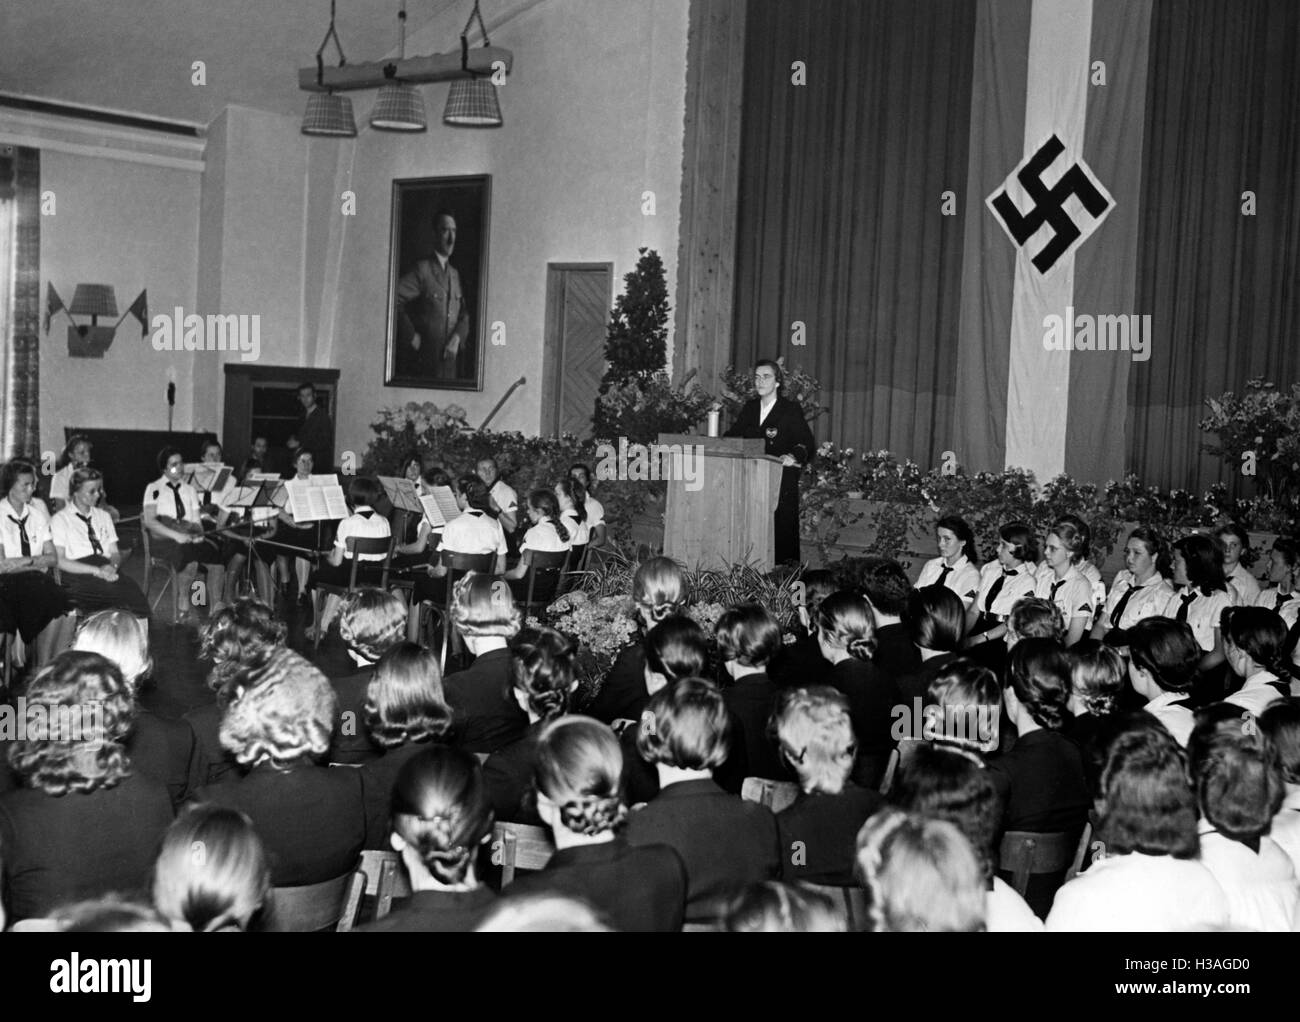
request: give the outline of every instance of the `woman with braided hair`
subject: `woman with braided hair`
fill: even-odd
[[[479,883],[476,872],[477,851],[492,833],[493,815],[480,764],[474,755],[448,746],[430,745],[406,761],[396,779],[392,792],[392,846],[400,855],[410,879],[412,894],[397,910],[380,920],[359,929],[372,932],[471,932],[496,901],[493,891]]]
[[[1266,607],[1232,607],[1222,612],[1220,630],[1223,638],[1226,657],[1232,672],[1243,680],[1242,687],[1225,700],[1259,716],[1271,703],[1300,694],[1300,669],[1293,664],[1287,645],[1287,628],[1281,616]]]
[[[484,764],[484,774],[492,806],[499,820],[541,825],[535,806],[524,804],[532,779],[539,737],[545,724],[567,713],[570,695],[577,685],[573,670],[573,658],[577,648],[567,637],[550,628],[529,628],[519,632],[510,642],[512,687],[515,700],[528,716],[530,724],[522,736],[496,750]]]
[[[630,932],[674,932],[682,928],[688,879],[685,866],[675,849],[663,844],[631,846],[620,832],[628,814],[619,792],[624,759],[617,738],[608,726],[584,716],[563,716],[545,725],[537,741],[534,774],[539,814],[554,836],[557,851],[544,869],[516,882],[510,889],[510,898],[549,895],[575,897],[593,907],[615,930]]]

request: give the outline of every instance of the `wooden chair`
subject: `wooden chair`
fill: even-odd
[[[895,747],[891,752],[879,789],[880,793],[884,795],[888,794],[892,786],[893,780],[900,762],[901,756],[899,748]]]
[[[748,777],[743,780],[741,795],[742,799],[759,803],[765,806],[775,813],[782,811],[794,802],[799,793],[799,786],[793,783],[754,777]]]
[[[358,922],[366,883],[366,878],[364,874],[358,871],[350,875],[345,895],[343,908],[336,926],[336,932],[350,932]]]
[[[462,641],[451,621],[450,609],[455,584],[469,572],[492,573],[496,563],[496,553],[476,554],[466,554],[443,550],[440,553],[440,562],[447,572],[441,580],[444,584],[441,601],[423,601],[417,606],[413,599],[408,614],[415,615],[414,626],[408,618],[408,634],[415,634],[427,648],[433,648],[435,643],[433,637],[426,634],[426,620],[431,621],[435,616],[442,633],[440,640],[440,665],[444,670],[450,652],[455,654]]]
[[[175,594],[178,584],[178,574],[169,559],[154,557],[151,552],[151,536],[149,530],[142,525],[140,530],[144,560],[143,577],[143,589],[145,598],[148,602],[154,568],[162,568],[166,573],[167,579],[150,605],[151,610],[156,614],[158,605],[170,585]],[[175,611],[173,607],[172,619],[175,620]]]
[[[323,637],[320,622],[322,598],[327,595],[346,596],[357,590],[357,575],[361,556],[383,555],[379,588],[387,590],[388,586],[388,577],[394,543],[392,535],[382,538],[348,537],[345,544],[350,564],[349,584],[345,587],[334,584],[317,582],[312,590],[313,620],[315,626],[314,649],[318,650]]]
[[[381,898],[386,894],[388,903],[385,907],[384,915],[390,910],[392,901],[408,898],[412,895],[409,879],[402,865],[400,855],[394,851],[367,850],[362,852],[358,869],[365,875],[365,896]]]
[[[1090,820],[1085,826],[1081,834],[1074,858],[1065,876],[1066,883],[1073,879],[1082,869],[1089,853],[1093,828]]]
[[[273,932],[316,932],[334,929],[344,914],[356,871],[352,871],[335,878],[312,885],[274,888],[267,929]],[[365,879],[362,875],[360,881],[364,889]]]
[[[545,867],[556,850],[550,831],[544,828],[524,824],[498,823],[494,825],[492,845],[492,863],[501,867],[501,889],[505,888],[514,881],[516,869],[539,870]]]
[[[531,551],[531,558],[528,570],[523,580],[525,593],[524,601],[516,601],[525,618],[530,614],[541,616],[559,594],[560,585],[570,554],[569,550],[549,552]]]
[[[1079,843],[1071,832],[1038,833],[1023,831],[1007,831],[1000,845],[998,871],[1012,874],[1012,885],[1020,896],[1025,897],[1031,876],[1046,874],[1065,874],[1074,863]]]

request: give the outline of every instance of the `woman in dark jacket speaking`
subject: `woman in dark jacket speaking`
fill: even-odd
[[[725,436],[766,440],[766,454],[781,458],[784,465],[775,515],[775,561],[779,563],[800,561],[798,481],[803,467],[812,460],[815,442],[798,402],[777,395],[783,383],[783,371],[777,362],[764,359],[755,366],[755,386],[758,396],[746,403]]]

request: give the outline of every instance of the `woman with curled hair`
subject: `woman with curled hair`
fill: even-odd
[[[263,667],[277,650],[284,647],[287,629],[269,605],[255,598],[243,598],[224,608],[211,618],[201,633],[199,656],[212,664],[206,684],[214,694],[214,701],[197,707],[185,714],[183,719],[192,726],[200,746],[199,784],[215,784],[239,768],[220,740],[221,718],[234,693],[233,682],[240,674]]]
[[[450,617],[473,659],[469,668],[446,676],[443,683],[447,703],[452,708],[455,720],[455,745],[471,753],[490,753],[521,738],[528,727],[528,718],[513,696],[512,658],[508,643],[519,633],[521,616],[506,582],[498,576],[471,572],[454,585]]]
[[[1131,532],[1126,543],[1124,556],[1125,568],[1116,575],[1108,596],[1092,628],[1091,637],[1105,640],[1109,645],[1120,647],[1126,645],[1127,630],[1141,620],[1161,615],[1175,591],[1163,574],[1170,571],[1168,546],[1156,530],[1142,526]]]
[[[1225,700],[1259,716],[1271,703],[1300,694],[1300,669],[1293,664],[1286,647],[1287,629],[1281,617],[1271,610],[1252,606],[1230,608],[1224,611],[1220,626],[1227,662],[1235,676],[1244,679],[1241,687]]]
[[[554,836],[556,851],[546,867],[517,881],[509,890],[508,899],[546,894],[577,898],[591,906],[616,930],[623,932],[674,932],[681,929],[687,886],[686,868],[675,850],[664,845],[632,846],[620,832],[628,815],[619,793],[623,762],[618,740],[608,726],[589,718],[566,715],[547,724],[539,736],[534,778],[540,816]]]
[[[1088,637],[1067,652],[1071,667],[1072,689],[1069,705],[1072,714],[1062,730],[1081,750],[1090,791],[1096,792],[1105,756],[1105,748],[1121,721],[1120,704],[1127,675],[1127,668],[1122,657],[1113,646]]]
[[[857,856],[861,878],[867,890],[872,929],[879,932],[983,932],[986,928],[986,897],[979,862],[970,844],[955,825],[890,809],[875,814],[859,832]]]
[[[33,678],[26,689],[23,734],[7,744],[9,764],[24,786],[0,795],[0,852],[11,921],[48,915],[56,905],[97,896],[110,889],[133,889],[145,885],[158,840],[173,818],[171,801],[165,786],[133,771],[124,743],[135,721],[135,696],[115,664],[95,652],[68,651],[59,655]]]
[[[1060,609],[1066,627],[1065,646],[1071,646],[1080,640],[1091,625],[1096,603],[1093,585],[1080,568],[1086,557],[1088,546],[1088,534],[1069,518],[1061,518],[1052,525],[1043,548],[1044,565],[1038,578],[1034,595],[1051,603]]]
[[[1014,606],[1008,618],[1006,644],[1008,652],[1023,638],[1046,638],[1063,645],[1066,634],[1065,620],[1059,608],[1049,601],[1035,597],[1024,597]]]
[[[199,805],[185,807],[164,836],[154,870],[152,890],[155,908],[175,929],[199,932],[248,931],[270,897],[270,872],[263,845],[248,817],[234,810],[215,806]]]
[[[943,586],[928,586],[912,591],[908,599],[906,618],[920,662],[919,669],[897,680],[900,695],[909,700],[924,695],[934,677],[949,665],[959,656],[965,628],[965,611],[960,599],[950,590]]]
[[[767,674],[767,665],[783,647],[780,625],[762,605],[752,603],[729,608],[719,617],[714,629],[715,639],[725,678],[723,696],[733,727],[731,752],[726,763],[713,777],[726,790],[739,795],[745,776],[787,780],[791,776],[779,757],[768,728],[778,689]]]
[[[392,848],[399,853],[410,880],[412,895],[388,916],[359,928],[368,932],[468,932],[474,929],[495,903],[495,892],[480,883],[476,872],[479,849],[492,835],[493,815],[480,764],[472,754],[442,745],[430,745],[409,758],[398,773],[392,789]]]
[[[1274,703],[1259,717],[1259,728],[1269,739],[1277,751],[1284,783],[1284,796],[1281,806],[1274,816],[1270,835],[1288,855],[1300,877],[1300,702],[1288,700]]]
[[[845,932],[846,926],[843,915],[826,895],[804,885],[769,881],[750,886],[736,896],[726,909],[722,928],[727,932],[783,932],[788,933]]]
[[[634,616],[639,624],[639,635],[618,654],[598,693],[584,711],[593,718],[612,725],[617,719],[637,720],[644,707],[643,689],[645,660],[642,637],[662,620],[685,612],[689,588],[684,571],[675,561],[665,557],[653,557],[640,564],[634,574],[631,595]]]
[[[939,555],[925,564],[916,582],[916,589],[922,589],[933,585],[946,586],[962,600],[963,613],[974,602],[980,583],[980,572],[973,530],[965,520],[955,515],[948,515],[939,519],[936,525],[936,539]]]
[[[896,742],[892,735],[893,707],[900,702],[899,689],[894,680],[882,672],[872,661],[875,648],[875,626],[874,613],[866,596],[842,590],[823,600],[818,609],[815,621],[821,653],[832,668],[826,682],[846,697],[858,746],[853,778],[858,785],[874,789],[880,785]]]
[[[344,596],[338,627],[353,668],[351,673],[330,678],[337,700],[336,726],[328,757],[330,765],[362,765],[372,760],[377,752],[367,731],[366,702],[377,664],[385,655],[403,642],[406,630],[407,608],[405,600],[396,593],[373,587],[362,587]]]
[[[221,722],[220,739],[244,772],[198,789],[195,800],[243,811],[253,822],[271,858],[275,886],[300,886],[329,880],[351,870],[364,843],[365,819],[360,772],[352,769],[331,769],[321,764],[330,744],[336,716],[336,698],[328,680],[300,655],[279,647],[262,666],[248,669],[231,680],[232,695]]]
[[[135,724],[123,742],[135,771],[166,786],[174,806],[178,807],[186,800],[190,791],[204,780],[202,748],[191,722],[162,718],[139,703],[139,695],[152,669],[147,623],[123,609],[96,612],[82,624],[73,645],[73,649],[101,654],[117,665],[136,702]]]
[[[484,764],[484,775],[494,810],[499,820],[537,824],[541,821],[534,805],[525,803],[535,767],[538,741],[545,724],[565,714],[577,682],[573,671],[574,643],[559,632],[545,627],[523,629],[510,642],[512,694],[518,706],[527,714],[528,726],[521,737],[495,751]]]
[[[861,787],[850,780],[856,760],[857,746],[847,699],[839,692],[828,687],[785,690],[779,699],[773,722],[781,754],[798,779],[800,791],[793,803],[776,815],[781,849],[803,848],[805,855],[787,855],[783,861],[783,880],[845,887],[855,885],[855,839],[860,826],[884,803],[877,790]]]
[[[714,922],[733,891],[751,883],[778,877],[781,855],[775,818],[766,807],[728,795],[713,779],[712,772],[728,759],[732,724],[720,691],[710,681],[688,677],[658,692],[652,699],[639,725],[637,749],[643,758],[654,765],[659,777],[660,793],[646,805],[630,815],[627,838],[633,845],[669,845],[681,856],[688,874],[686,922]]]
[[[1276,747],[1258,727],[1243,727],[1243,721],[1254,721],[1236,705],[1223,703],[1201,710],[1188,744],[1188,768],[1201,816],[1198,826],[1201,862],[1217,880],[1227,896],[1230,926],[1266,932],[1290,932],[1300,924],[1300,885],[1290,858],[1268,833],[1284,797],[1284,781]]]
[[[1198,858],[1197,804],[1187,777],[1187,761],[1182,749],[1161,723],[1137,713],[1111,743],[1102,775],[1099,818],[1093,846],[1098,853],[1090,866],[1058,891],[1046,922],[1048,931],[1129,932],[1186,930],[1227,925],[1229,904],[1221,886]]]
[[[1223,610],[1233,605],[1234,599],[1223,571],[1223,552],[1216,539],[1195,533],[1175,542],[1173,559],[1175,592],[1164,608],[1163,615],[1189,624],[1203,653],[1200,665],[1202,676],[1215,690],[1212,694],[1216,697],[1222,693],[1221,668],[1226,656],[1219,628]]]
[[[395,777],[407,760],[433,744],[447,741],[452,726],[452,712],[444,698],[438,657],[432,652],[414,643],[404,643],[387,652],[379,662],[369,683],[364,713],[369,741],[381,751],[380,756],[364,764],[360,769],[367,816],[367,848],[380,849],[387,843],[389,827],[389,801]]]
[[[989,766],[1004,798],[1004,826],[1009,830],[1041,832],[1066,832],[1079,835],[1092,805],[1079,748],[1060,732],[1067,718],[1071,686],[1071,667],[1065,652],[1052,640],[1026,639],[1012,650],[1003,695],[1008,716],[1016,729],[1015,745],[991,762]]]
[[[920,733],[914,731],[899,748],[904,762],[916,751],[917,741],[932,742],[973,756],[982,763],[997,752],[1000,742],[1000,727],[1003,705],[1002,690],[995,674],[989,669],[967,658],[958,658],[936,674],[925,694]]]

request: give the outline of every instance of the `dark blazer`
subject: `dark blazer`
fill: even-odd
[[[665,845],[634,846],[621,836],[605,843],[572,847],[558,850],[543,870],[522,876],[508,890],[507,899],[545,894],[556,894],[579,899],[587,903],[614,929],[621,932],[677,932],[682,926],[688,882],[686,868],[677,852]]]
[[[174,807],[179,807],[194,789],[207,781],[202,772],[203,757],[195,730],[189,721],[166,719],[140,707],[133,728],[124,743],[133,771],[166,786]]]
[[[358,927],[356,932],[472,932],[495,905],[497,896],[489,887],[480,886],[470,891],[462,892],[436,891],[416,891],[384,918]]]
[[[1013,747],[998,757],[988,760],[988,769],[1004,796],[1004,830],[1080,833],[1092,805],[1081,754],[1077,745],[1060,732],[1040,729],[1017,737]]]
[[[324,408],[318,404],[309,413],[305,413],[296,425],[294,433],[301,447],[313,454],[313,471],[320,473],[328,473],[333,466],[332,435],[330,419]]]
[[[911,673],[897,679],[897,685],[901,697],[907,703],[918,697],[924,700],[930,684],[936,676],[961,655],[959,651],[942,653],[923,662]]]
[[[877,788],[883,778],[891,752],[897,743],[893,736],[894,712],[901,699],[895,682],[876,668],[871,662],[850,657],[831,668],[830,684],[847,697],[854,730],[858,743],[858,760],[853,774],[854,780],[866,788]]]
[[[640,727],[639,722],[637,726],[627,727],[619,736],[623,759],[622,789],[625,802],[629,807],[652,800],[660,791],[656,766],[647,762],[640,756],[636,742]]]
[[[365,716],[365,709],[369,684],[375,673],[374,666],[365,666],[350,675],[329,679],[337,698],[336,724],[326,762],[352,765],[363,764],[379,756],[379,749],[370,742]]]
[[[803,635],[791,644],[784,645],[768,666],[768,674],[778,688],[806,687],[826,684],[831,666],[822,655],[815,635]]]
[[[886,803],[878,792],[849,783],[838,795],[800,793],[792,804],[776,816],[782,855],[782,879],[788,882],[799,881],[825,885],[852,886],[858,882],[855,876],[857,835],[865,821]]]
[[[223,710],[217,703],[211,702],[194,708],[185,714],[182,719],[189,723],[198,741],[197,785],[215,784],[240,773],[239,764],[230,753],[221,746],[219,738],[220,725],[223,717]]]
[[[920,669],[921,665],[920,653],[914,642],[910,628],[905,623],[899,622],[878,627],[875,633],[876,645],[871,661],[886,675],[897,680]]]
[[[259,765],[240,777],[199,789],[194,801],[212,803],[240,810],[250,817],[269,854],[274,886],[299,886],[321,882],[349,872],[356,864],[365,839],[365,817],[361,776],[357,769],[345,767],[332,768],[303,763],[282,771],[267,765]]]
[[[1061,732],[1079,748],[1090,795],[1095,799],[1100,795],[1100,779],[1110,743],[1123,727],[1128,716],[1120,711],[1103,717],[1086,713],[1068,718]]]
[[[47,916],[58,906],[118,891],[147,897],[151,870],[163,835],[174,817],[168,790],[159,782],[134,773],[112,788],[102,788],[88,794],[72,793],[56,797],[34,788],[20,788],[0,795],[0,863],[4,870],[10,921]]]
[[[642,642],[638,641],[620,651],[596,696],[584,710],[585,714],[610,725],[617,719],[640,720],[640,716],[647,706],[650,698],[646,690],[644,672],[646,662]]]
[[[685,863],[688,879],[686,922],[715,921],[726,899],[750,884],[778,877],[780,870],[780,848],[775,818],[767,808],[726,793],[712,779],[677,782],[664,788],[654,800],[629,816],[627,839],[633,845],[667,845],[675,849]]]
[[[756,396],[745,404],[725,436],[765,440],[765,453],[779,458],[790,453],[802,465],[809,464],[815,452],[815,441],[798,403],[790,399],[778,396],[768,417],[759,424],[760,402]],[[774,431],[774,435],[769,435],[769,430]]]
[[[766,734],[778,690],[766,673],[744,675],[730,682],[723,691],[723,700],[732,719],[731,752],[725,765],[714,775],[720,786],[734,794],[739,794],[745,776],[787,780],[793,776],[781,761],[775,742]]]
[[[544,722],[532,723],[519,739],[499,749],[488,758],[483,766],[483,775],[494,810],[496,821],[543,825],[534,804],[524,805],[525,797],[532,788],[538,741]]]
[[[444,693],[454,715],[455,727],[454,744],[468,752],[477,753],[491,753],[521,737],[528,726],[528,718],[513,696],[510,676],[511,654],[508,648],[489,651],[477,657],[466,670],[452,674],[444,679]]]
[[[360,767],[358,771],[361,777],[366,820],[366,833],[365,848],[373,850],[389,850],[389,841],[391,801],[393,786],[402,767],[413,755],[431,746],[429,742],[409,742],[385,751]],[[348,767],[340,767],[336,769],[352,769]]]

